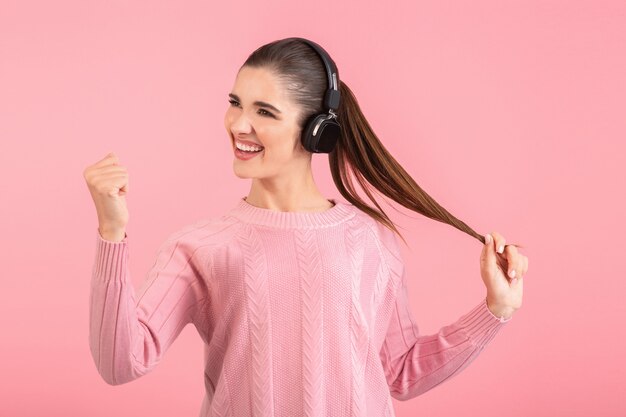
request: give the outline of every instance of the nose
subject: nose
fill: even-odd
[[[248,134],[252,131],[252,127],[250,122],[243,111],[237,113],[233,112],[227,115],[227,121],[228,127],[233,135],[235,136]]]

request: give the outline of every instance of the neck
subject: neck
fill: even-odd
[[[325,227],[335,225],[343,222],[351,218],[355,215],[355,211],[352,205],[338,201],[334,198],[328,201],[331,207],[321,211],[287,211],[275,210],[256,206],[249,203],[246,197],[242,197],[234,208],[228,213],[232,216],[246,223],[285,229],[306,228],[308,229]]]
[[[284,212],[317,212],[326,210],[332,207],[333,203],[328,200],[319,190],[316,185],[310,170],[307,170],[305,175],[300,178],[291,177],[285,180],[281,180],[262,178],[257,178],[253,179],[250,191],[245,200],[250,204],[257,207]]]

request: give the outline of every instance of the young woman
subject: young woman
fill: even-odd
[[[251,179],[251,191],[222,216],[194,222],[171,234],[159,248],[156,261],[136,297],[129,276],[129,239],[125,231],[128,218],[125,196],[128,192],[128,173],[113,153],[85,169],[84,175],[96,207],[99,223],[90,297],[90,348],[99,373],[111,386],[126,383],[152,371],[188,322],[194,324],[205,346],[204,381],[206,392],[199,415],[208,416],[395,416],[391,399],[408,400],[442,383],[468,366],[521,306],[523,281],[529,261],[497,231],[483,237],[454,217],[423,191],[386,150],[368,124],[347,84],[339,80],[335,64],[319,45],[298,37],[269,42],[252,53],[237,73],[224,122],[233,151],[233,170],[239,178]],[[372,186],[390,199],[428,217],[451,225],[481,241],[480,270],[487,295],[455,322],[430,335],[420,334],[408,303],[407,281],[396,228],[369,192]],[[312,153],[328,153],[334,182],[348,202],[325,198],[315,185],[311,169]],[[378,209],[368,206],[355,192],[350,175],[354,176]]]

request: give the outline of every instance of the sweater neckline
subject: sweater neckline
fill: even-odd
[[[239,219],[247,223],[279,228],[314,228],[335,225],[344,221],[354,216],[355,214],[350,205],[332,198],[327,200],[335,204],[330,208],[320,212],[308,212],[302,211],[288,212],[258,207],[248,203],[245,196],[238,200],[238,203],[231,209],[230,214]]]

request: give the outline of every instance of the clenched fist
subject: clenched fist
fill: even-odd
[[[99,226],[99,231],[102,237],[107,240],[120,241],[125,237],[125,231],[129,216],[125,197],[128,192],[128,173],[126,168],[120,165],[117,157],[112,151],[102,159],[87,167],[83,173],[85,179],[96,208]]]

